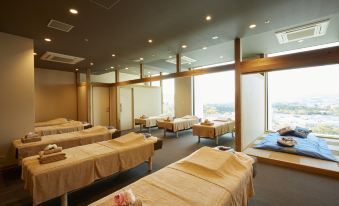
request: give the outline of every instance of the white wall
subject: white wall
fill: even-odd
[[[6,166],[14,162],[13,153],[10,153],[11,143],[13,139],[20,138],[28,132],[34,130],[34,71],[33,40],[0,32],[0,97],[1,95],[0,107],[0,167]]]
[[[108,83],[114,83],[115,81],[115,72],[108,72],[108,73],[97,75],[91,75],[91,82]]]
[[[155,116],[161,114],[161,87],[144,87],[140,86],[142,87],[134,87],[133,89],[134,109],[134,117],[139,117],[142,115],[151,116]]]
[[[141,78],[140,77],[140,75],[131,74],[127,73],[124,73],[120,72],[119,75],[119,80],[120,82],[125,81],[137,79]]]
[[[177,117],[181,117],[186,115],[190,115],[193,113],[192,108],[192,78],[190,77],[184,77],[182,78],[176,78],[175,81],[175,92],[174,101],[175,107],[174,105],[175,112],[175,116]]]
[[[246,148],[250,144],[257,138],[264,133],[265,129],[265,78],[260,74],[250,74],[246,75],[242,75],[241,80],[241,103],[242,101],[241,110],[241,116],[242,132],[241,130],[242,138],[242,150]]]

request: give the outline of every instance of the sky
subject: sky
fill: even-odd
[[[268,78],[269,97],[272,102],[288,101],[292,101],[296,99],[324,96],[339,96],[339,64],[334,65],[330,65],[315,67],[304,68],[300,69],[271,72],[270,71]]]

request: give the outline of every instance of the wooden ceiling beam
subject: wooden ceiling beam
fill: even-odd
[[[187,71],[178,72],[174,73],[171,73],[167,75],[154,76],[150,77],[146,77],[142,79],[137,79],[121,82],[119,82],[111,84],[111,86],[124,86],[133,84],[149,82],[175,78],[185,77],[189,77],[194,76],[207,74],[219,72],[234,70],[234,64],[229,64],[227,65],[223,65],[210,68],[205,68]]]
[[[339,46],[334,47],[317,50],[310,51],[279,56],[273,57],[268,57],[252,60],[244,61],[240,63],[241,72],[242,74],[257,73],[274,71],[281,70],[300,68],[306,67],[319,66],[330,64],[335,64],[339,63]]]
[[[234,42],[234,46],[235,66],[235,149],[240,152],[242,150],[241,131],[241,70],[240,65],[242,60],[241,41],[239,38],[236,38]]]

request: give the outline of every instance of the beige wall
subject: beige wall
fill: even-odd
[[[28,132],[34,130],[34,73],[33,40],[0,32],[0,94],[1,98],[0,105],[0,167],[1,167],[11,164],[14,160],[11,155],[14,155],[10,151],[12,140],[19,138]]]
[[[78,120],[80,121],[87,122],[88,116],[87,117],[88,112],[87,105],[87,86],[85,85],[80,85],[77,87],[78,93]]]
[[[249,146],[254,140],[264,133],[265,129],[265,81],[264,77],[260,74],[250,74],[246,75],[242,75],[241,80],[242,84],[241,85],[241,103],[242,101],[241,110],[242,132],[241,130],[242,138],[242,150]]]
[[[176,78],[175,81],[175,94],[174,101],[175,107],[174,105],[175,111],[175,116],[177,117],[181,117],[187,115],[191,115],[192,113],[192,78],[190,77],[186,77],[182,78]]]
[[[55,118],[64,117],[70,119],[77,120],[77,106],[76,83],[76,76],[74,72],[69,72],[54,70],[42,69],[36,68],[35,71],[35,121],[44,121],[49,120]]]

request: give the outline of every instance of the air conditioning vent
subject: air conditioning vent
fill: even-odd
[[[51,19],[48,24],[47,27],[55,29],[66,32],[69,32],[74,26],[68,24],[52,19]]]
[[[112,8],[112,7],[116,5],[121,1],[119,0],[90,0],[90,2],[91,2],[108,10]]]
[[[282,44],[297,41],[306,39],[320,36],[325,35],[328,27],[329,21],[329,19],[326,20],[309,24],[289,29],[277,32],[276,31],[276,36],[280,44]]]
[[[190,64],[197,61],[197,60],[184,56],[181,56],[181,65]],[[170,58],[172,59],[167,59],[166,62],[174,64],[176,64],[176,58]]]
[[[41,57],[42,60],[56,62],[68,64],[75,64],[79,62],[84,60],[84,58],[76,57],[68,55],[61,54],[57,53],[49,52],[45,52]]]

